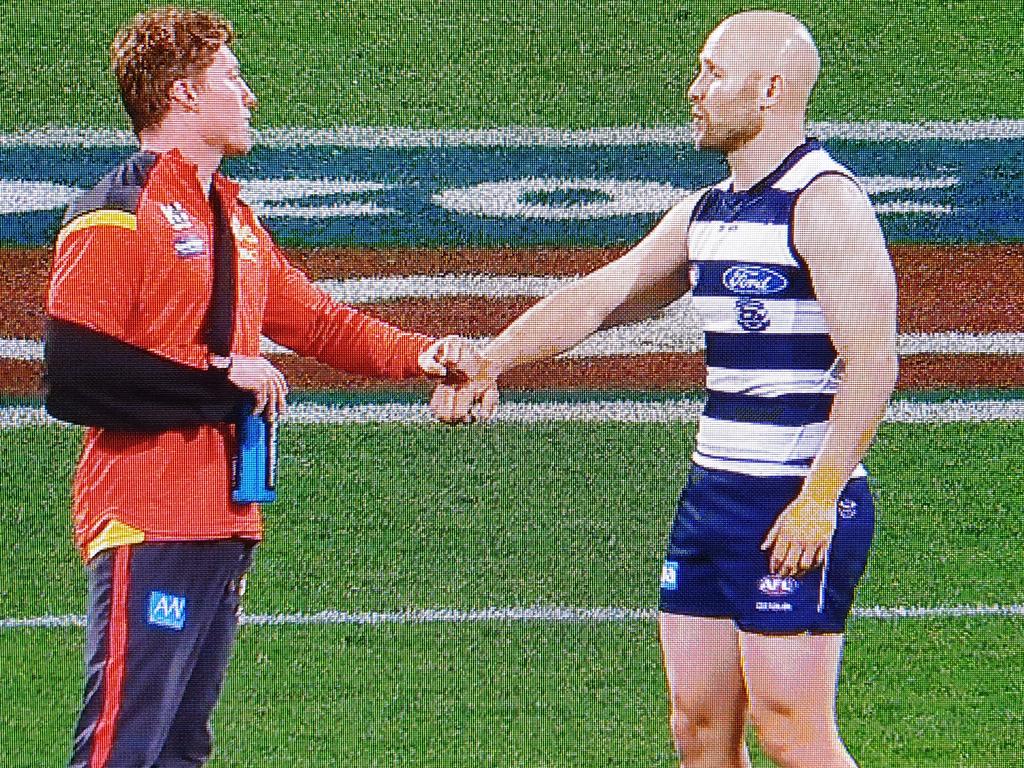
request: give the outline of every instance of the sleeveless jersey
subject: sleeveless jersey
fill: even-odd
[[[745,192],[733,192],[731,177],[709,190],[695,207],[687,237],[693,303],[704,328],[707,372],[707,402],[699,423],[693,462],[701,467],[759,476],[805,476],[824,439],[834,395],[841,377],[841,362],[833,344],[805,262],[796,251],[793,238],[793,210],[800,193],[820,176],[834,174],[853,179],[851,172],[831,159],[818,142],[810,140],[793,151],[776,170]],[[863,466],[858,466],[852,477],[865,476]]]

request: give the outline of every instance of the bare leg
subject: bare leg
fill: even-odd
[[[671,726],[675,746],[685,768],[751,768],[744,740],[747,704],[740,657],[738,632],[731,620],[706,618],[662,613],[660,619],[661,641],[670,696]]]
[[[749,698],[751,715],[765,753],[782,768],[856,768],[856,764],[845,748],[839,736],[835,713],[835,695],[844,636],[838,634],[824,635],[772,636],[740,632],[744,676]]]

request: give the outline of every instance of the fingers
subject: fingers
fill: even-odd
[[[826,557],[830,541],[802,541],[791,539],[783,529],[775,539],[771,551],[769,566],[772,575],[781,576],[798,576],[822,565]]]
[[[447,383],[451,384],[493,377],[488,370],[488,362],[482,357],[469,340],[456,336],[446,336],[436,342],[419,356],[418,360],[421,370],[430,377],[448,377]]]
[[[440,352],[445,340],[443,339],[434,343],[426,350],[419,355],[418,360],[419,367],[426,375],[439,378],[444,377],[447,373],[447,368],[439,359]]]
[[[471,412],[475,401],[472,394],[467,391],[467,387],[459,388],[442,382],[435,389],[430,405],[433,414],[441,422],[450,424],[472,421]]]
[[[473,379],[478,376],[481,368],[479,355],[467,341],[458,337],[446,337],[442,342],[438,358],[449,375],[455,374],[460,380]]]
[[[499,401],[499,395],[496,385],[491,381],[471,381],[465,384],[456,386],[443,382],[436,387],[430,402],[431,409],[436,418],[445,423],[461,423],[493,418]]]
[[[255,414],[263,413],[266,419],[273,420],[284,413],[286,406],[287,383],[283,374],[267,360],[261,358],[259,368],[256,374],[255,380],[258,387]]]
[[[255,404],[252,412],[254,416],[263,413],[264,413],[269,401],[269,394],[267,388],[264,386],[260,386],[257,390],[252,390],[255,397]]]
[[[282,372],[267,360],[261,357],[234,355],[228,379],[239,389],[252,393],[254,397],[253,414],[264,414],[267,419],[274,419],[285,412],[286,407],[287,382]]]
[[[495,415],[500,398],[499,392],[497,386],[491,382],[484,391],[479,401],[478,410],[479,419],[487,420],[491,419]]]
[[[790,542],[786,540],[779,540],[773,548],[770,559],[770,570],[773,575],[784,576],[790,575],[789,572],[788,560],[792,551],[792,546]]]
[[[267,417],[272,420],[283,414],[287,408],[286,397],[288,388],[286,380],[282,372],[275,367],[268,363],[272,371],[271,385],[272,395],[268,400],[268,408]]]
[[[446,377],[453,373],[462,373],[462,359],[464,355],[468,356],[470,352],[475,355],[471,348],[466,349],[468,342],[456,336],[447,336],[437,341],[421,354],[418,360],[421,370],[429,376],[438,377]]]
[[[817,555],[818,547],[813,546],[807,547],[799,547],[799,553],[795,558],[795,562],[793,566],[794,574],[799,574],[808,571],[813,566]]]
[[[455,389],[450,385],[442,383],[436,387],[432,396],[430,404],[431,411],[438,420],[444,423],[454,423],[462,420],[455,408]]]

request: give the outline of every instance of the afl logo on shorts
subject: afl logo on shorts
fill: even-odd
[[[737,321],[740,327],[746,331],[757,332],[766,330],[771,325],[767,309],[762,301],[750,298],[741,298],[736,300],[735,306],[737,315]]]
[[[691,290],[697,286],[699,280],[700,274],[700,267],[696,264],[691,264],[689,271],[689,278],[690,286]]]
[[[760,592],[766,595],[778,597],[785,596],[793,593],[799,588],[799,583],[794,579],[790,577],[778,577],[769,575],[761,578],[758,584],[758,588]]]

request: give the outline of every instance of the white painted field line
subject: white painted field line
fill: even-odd
[[[43,361],[43,341],[31,339],[16,339],[6,338],[0,340],[0,359],[5,359],[27,361]]]
[[[477,146],[490,147],[542,147],[660,145],[686,144],[692,141],[691,125],[651,127],[610,127],[575,130],[550,128],[506,127],[479,129],[429,129],[341,126],[330,129],[313,129],[298,127],[270,128],[255,132],[256,144],[270,148],[316,146],[364,148],[397,148]],[[875,142],[938,140],[961,141],[1024,139],[1024,120],[999,119],[968,122],[936,121],[906,123],[885,121],[851,122],[821,122],[808,124],[808,133],[824,140],[835,139]],[[138,145],[134,135],[127,131],[47,126],[24,132],[0,135],[0,149],[28,147],[109,147]]]
[[[565,355],[569,358],[588,358],[614,356],[636,356],[660,353],[695,354],[704,351],[703,334],[692,319],[671,316],[600,331]],[[899,355],[939,354],[954,355],[977,354],[1003,356],[1024,354],[1024,333],[976,334],[950,332],[931,334],[902,334],[898,337],[897,350]],[[0,339],[0,359],[38,362],[43,360],[43,342],[30,339]],[[262,344],[263,355],[293,355],[291,351],[265,338]],[[484,344],[490,339],[483,337],[474,340],[478,343]]]
[[[516,277],[482,274],[465,274],[429,275],[425,274],[408,276],[322,280],[315,283],[336,300],[345,303],[370,303],[402,299],[431,299],[470,296],[499,299],[525,297],[543,297],[573,282],[576,278],[542,277],[538,276]]]
[[[659,401],[633,401],[619,400],[570,403],[502,403],[494,421],[519,424],[564,422],[651,423],[694,423],[703,409],[703,399]],[[975,423],[997,421],[1015,422],[1024,420],[1024,400],[951,401],[928,403],[901,400],[890,404],[884,420],[889,423]],[[409,425],[434,423],[427,404],[403,404],[323,405],[312,403],[291,404],[281,422],[285,424],[402,424]],[[0,430],[61,424],[48,416],[42,407],[18,406],[0,408]]]
[[[329,610],[313,613],[243,614],[240,623],[253,626],[366,625],[468,624],[497,622],[580,623],[619,623],[633,621],[653,621],[659,613],[653,608],[641,609],[618,607],[583,608],[554,606],[550,607],[538,606],[529,608],[493,607],[475,610],[441,609],[408,610],[393,612],[354,612]],[[877,606],[852,609],[852,617],[858,619],[894,620],[1024,616],[1024,604],[1001,605],[924,606],[891,607]],[[0,630],[36,628],[55,629],[86,626],[84,614],[0,619]]]

